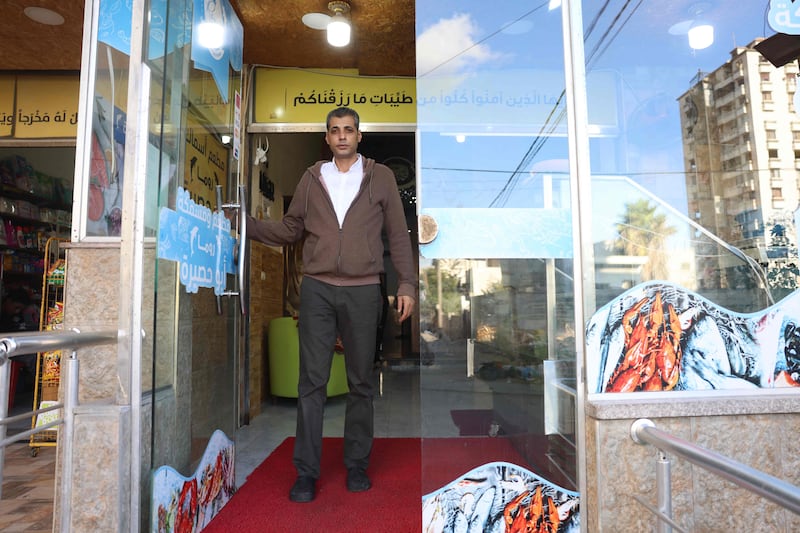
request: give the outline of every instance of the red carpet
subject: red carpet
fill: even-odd
[[[288,492],[297,476],[292,461],[294,438],[289,437],[248,477],[246,482],[204,531],[209,533],[328,532],[415,532],[421,529],[420,449],[418,439],[375,439],[368,473],[374,486],[366,492],[351,493],[346,490],[346,471],[343,464],[343,438],[324,438],[320,479],[317,484],[317,496],[313,502],[300,504],[289,501]]]
[[[321,466],[321,478],[317,484],[317,497],[313,502],[301,504],[290,502],[288,492],[296,477],[292,459],[294,438],[290,437],[283,442],[253,473],[204,531],[210,533],[271,533],[298,532],[303,533],[326,532],[414,533],[421,529],[421,496],[437,489],[477,466],[493,461],[506,461],[527,466],[505,438],[473,438],[425,439],[426,475],[421,481],[421,440],[414,438],[375,438],[368,473],[374,487],[363,493],[349,493],[345,486],[346,471],[343,465],[343,438],[324,438]]]

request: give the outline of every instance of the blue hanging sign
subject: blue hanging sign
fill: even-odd
[[[795,0],[771,0],[768,16],[769,25],[774,30],[778,32],[792,35],[796,35],[800,34],[800,2],[795,2]]]
[[[148,59],[152,60],[160,58],[182,46],[189,41],[191,28],[186,23],[184,12],[191,8],[187,0],[183,2],[171,2],[167,6],[167,0],[151,0],[147,14],[148,22],[148,34],[147,39]],[[117,0],[101,0],[99,5],[98,26],[98,40],[129,56],[132,34],[132,2],[121,2]]]
[[[234,239],[230,233],[231,227],[230,222],[221,211],[213,212],[208,208],[194,202],[187,191],[179,187],[175,211],[165,207],[161,208],[159,216],[158,245],[158,258],[179,262],[179,279],[189,293],[196,293],[199,287],[213,288],[216,295],[221,295],[225,292],[226,274],[235,274],[236,270],[234,262]]]
[[[220,97],[224,103],[228,102],[229,92],[228,88],[229,74],[229,66],[238,72],[242,70],[243,38],[243,28],[235,12],[227,0],[194,0],[193,25],[191,49],[191,58],[194,62],[195,68],[211,73],[219,91]],[[221,36],[221,42],[209,45],[201,42],[201,26],[215,28]]]

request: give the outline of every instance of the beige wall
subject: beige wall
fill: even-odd
[[[651,446],[637,444],[630,437],[631,423],[640,418],[648,418],[662,430],[800,487],[800,441],[795,433],[800,424],[800,398],[796,395],[778,395],[765,391],[757,397],[718,395],[692,399],[676,394],[674,399],[663,399],[659,401],[621,400],[590,402],[587,406],[586,431],[587,491],[582,497],[582,517],[590,532],[611,531],[616,533],[654,531],[655,518],[631,497],[636,493],[656,507],[656,462],[659,452]],[[671,465],[673,519],[688,531],[728,533],[734,531],[785,533],[800,531],[800,517],[780,507],[680,458],[667,454]]]
[[[129,447],[123,436],[126,432],[130,409],[125,404],[130,402],[121,393],[118,381],[117,345],[84,348],[79,351],[80,364],[79,407],[76,412],[73,445],[73,477],[70,506],[72,531],[115,531],[123,520],[122,513],[127,512],[120,504],[125,484],[121,479],[120,464],[130,464]],[[119,282],[120,269],[119,246],[100,246],[94,247],[77,247],[67,249],[67,275],[65,287],[64,329],[78,327],[83,331],[117,330],[118,326]],[[55,531],[59,531],[62,502],[56,489],[54,507]],[[58,464],[64,464],[64,450],[59,439]],[[57,467],[57,489],[61,487],[61,468]],[[66,370],[67,365],[62,364],[62,370]]]
[[[251,416],[257,416],[261,411],[261,406],[269,397],[267,334],[269,321],[274,318],[282,316],[283,256],[279,251],[257,242],[251,241],[250,258],[250,374],[249,378],[250,388],[249,395]]]

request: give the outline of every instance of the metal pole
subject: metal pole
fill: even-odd
[[[10,374],[11,360],[7,355],[4,350],[0,350],[0,419],[5,419],[8,414],[8,399],[10,388]],[[5,446],[0,446],[0,498],[2,498],[2,491],[5,450]],[[7,429],[6,423],[0,424],[0,442],[5,441]]]
[[[467,360],[466,377],[474,377],[474,338],[466,338],[466,350]]]
[[[61,505],[60,522],[60,530],[65,533],[70,531],[71,511],[71,505],[70,496],[72,492],[73,462],[73,446],[75,409],[78,404],[79,364],[76,353],[73,349],[67,362],[67,388],[64,395],[64,411],[62,415],[64,420],[62,440],[63,460],[64,466],[61,470],[62,476],[60,487],[60,501]]]
[[[659,449],[656,471],[657,493],[657,499],[659,511],[667,517],[672,518],[671,493],[671,481],[670,462],[666,455]],[[658,533],[672,533],[671,525],[658,517],[658,525],[657,529]]]

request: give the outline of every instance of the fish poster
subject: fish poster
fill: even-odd
[[[580,530],[579,494],[556,485],[519,466],[504,462],[492,462],[476,468],[440,489],[424,496],[422,500],[422,532],[435,533],[478,531],[485,533],[526,532],[576,533]]]
[[[630,289],[599,309],[589,321],[586,331],[587,383],[590,394],[661,391],[690,391],[759,389],[800,386],[800,290],[765,309],[752,313],[737,313],[722,307],[697,294],[675,285],[663,282],[649,282]]]
[[[185,477],[169,466],[163,466],[157,469],[153,475],[152,494],[151,530],[154,533],[195,533],[203,530],[230,499],[235,492],[234,457],[234,444],[221,430],[216,430],[211,436],[205,452],[193,476]]]

